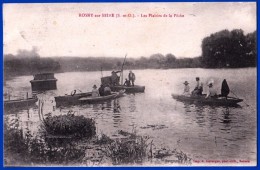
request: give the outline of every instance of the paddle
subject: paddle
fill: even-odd
[[[234,92],[230,90],[230,92],[238,98],[239,98]],[[248,104],[243,100],[243,101],[246,105],[248,108],[249,104]]]

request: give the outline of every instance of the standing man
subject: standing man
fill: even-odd
[[[112,81],[112,85],[119,85],[119,83],[120,77],[116,74],[122,71],[112,71],[111,79]]]
[[[135,74],[130,70],[128,77],[130,82],[131,82],[132,86],[134,86],[135,76]]]

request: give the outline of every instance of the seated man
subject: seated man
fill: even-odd
[[[94,85],[92,91],[92,97],[96,97],[100,96],[99,92],[96,85]]]
[[[188,96],[190,96],[190,88],[188,84],[190,84],[186,81],[182,84],[184,84],[184,90],[183,95]]]
[[[204,84],[200,83],[200,78],[198,77],[196,77],[196,85],[193,91],[192,90],[192,95],[202,95],[203,89],[203,85]]]
[[[218,96],[216,91],[213,87],[213,83],[209,83],[208,86],[209,86],[209,90],[206,96],[206,98],[217,98]]]
[[[104,96],[111,95],[111,87],[110,89],[109,85],[106,85],[104,88]]]
[[[125,78],[124,86],[130,86],[131,85],[130,80],[126,79]]]
[[[100,96],[104,96],[104,86],[105,85],[101,84],[98,90],[99,90],[99,92]]]

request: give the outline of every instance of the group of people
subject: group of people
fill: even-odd
[[[110,85],[106,83],[107,84],[101,84],[98,90],[96,85],[93,86],[92,93],[92,97],[104,96],[111,95],[111,90]],[[135,74],[130,70],[128,75],[128,79],[125,79],[125,81],[124,85],[127,86],[134,86],[135,76]],[[119,83],[120,77],[116,74],[122,71],[112,71],[111,80],[112,84],[111,84],[112,86],[119,85]]]
[[[125,79],[124,85],[127,86],[134,86],[135,78],[135,74],[130,70],[128,75],[128,79]],[[112,83],[112,85],[119,85],[120,77],[116,74],[122,71],[112,71],[111,79]]]
[[[190,93],[190,89],[188,81],[185,81],[184,84],[184,90],[183,95],[190,96],[202,96],[203,88],[203,83],[200,82],[200,78],[198,77],[196,77],[196,85],[193,91],[191,92]],[[207,94],[206,97],[207,98],[213,98],[217,97],[217,92],[214,88],[213,86],[213,82],[209,82],[208,85],[208,89],[209,89]]]
[[[111,89],[109,85],[105,85],[101,84],[98,90],[96,85],[93,86],[92,93],[92,97],[104,96],[111,95]]]

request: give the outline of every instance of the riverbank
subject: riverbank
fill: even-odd
[[[191,165],[191,158],[181,151],[162,148],[158,149],[147,136],[139,136],[133,133],[122,131],[118,132],[122,134],[122,138],[112,139],[105,135],[92,137],[91,139],[87,138],[80,139],[44,135],[35,137],[28,133],[23,136],[17,129],[13,129],[5,126],[4,133],[5,139],[4,152],[4,163],[6,167],[13,166],[77,166],[129,166],[156,165],[160,164],[164,165],[168,164],[173,165]]]

